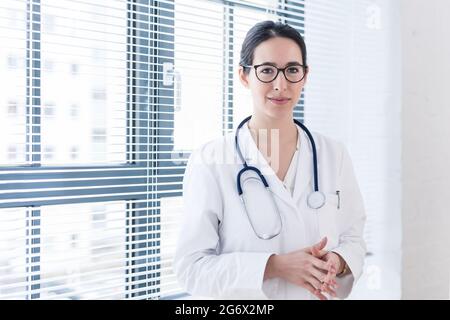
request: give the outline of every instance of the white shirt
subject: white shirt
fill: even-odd
[[[293,155],[287,172],[284,179],[283,184],[286,189],[290,192],[291,196],[293,196],[294,192],[295,183],[295,179],[297,172],[297,167],[298,155],[300,147],[300,133],[299,135],[298,133],[296,150]]]

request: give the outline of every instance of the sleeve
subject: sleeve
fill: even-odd
[[[203,162],[202,156],[197,153],[192,153],[187,166],[183,184],[183,216],[176,249],[174,263],[174,269],[179,282],[188,293],[198,296],[220,298],[231,298],[236,299],[241,298],[266,299],[263,289],[263,279],[266,265],[271,253],[249,252],[243,252],[219,253],[219,227],[223,214],[223,201],[221,191],[210,167]]]
[[[366,217],[362,196],[355,175],[350,157],[345,147],[343,147],[342,165],[340,174],[341,188],[341,205],[342,215],[338,225],[340,230],[339,245],[332,250],[340,255],[344,259],[351,271],[344,276],[335,278],[338,284],[337,296],[342,299],[348,297],[353,287],[362,274],[366,250],[365,242],[363,238],[364,228]]]

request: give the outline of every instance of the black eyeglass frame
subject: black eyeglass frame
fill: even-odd
[[[305,78],[306,75],[308,70],[308,66],[307,65],[297,64],[293,64],[289,65],[284,68],[279,68],[271,64],[263,63],[264,64],[254,65],[241,65],[242,67],[247,68],[252,68],[252,66],[255,70],[255,75],[259,81],[263,82],[264,83],[270,83],[274,81],[278,76],[280,71],[282,72],[286,80],[291,83],[297,83],[301,81]],[[257,74],[257,68],[263,66],[269,66],[274,68],[278,70],[274,78],[270,81],[264,81],[259,78]],[[288,79],[285,73],[285,70],[289,68],[296,66],[301,67],[305,70],[303,76],[300,80],[296,81],[292,81]]]

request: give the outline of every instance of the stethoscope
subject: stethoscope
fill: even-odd
[[[258,168],[248,165],[243,156],[238,142],[239,131],[245,123],[251,119],[251,116],[247,116],[238,126],[235,133],[235,146],[239,157],[243,164],[243,168],[239,172],[237,176],[237,188],[239,196],[244,206],[245,211],[252,227],[258,237],[263,240],[269,240],[280,234],[282,227],[282,222],[281,215],[276,204],[274,197],[264,176]],[[241,183],[242,174],[249,171],[255,172],[263,184],[267,193],[271,196],[273,204],[277,211],[279,219],[279,226],[275,232],[269,233],[259,234],[256,230],[247,209],[245,198],[243,195],[243,191]],[[325,194],[320,191],[319,192],[318,177],[317,152],[314,140],[309,130],[300,122],[294,119],[295,124],[299,126],[307,135],[311,144],[313,155],[314,191],[308,195],[307,200],[308,206],[313,209],[319,209],[325,204],[326,200]]]

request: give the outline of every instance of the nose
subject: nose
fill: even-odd
[[[280,71],[277,76],[273,81],[273,86],[276,91],[284,91],[287,89],[288,83],[282,71]]]

